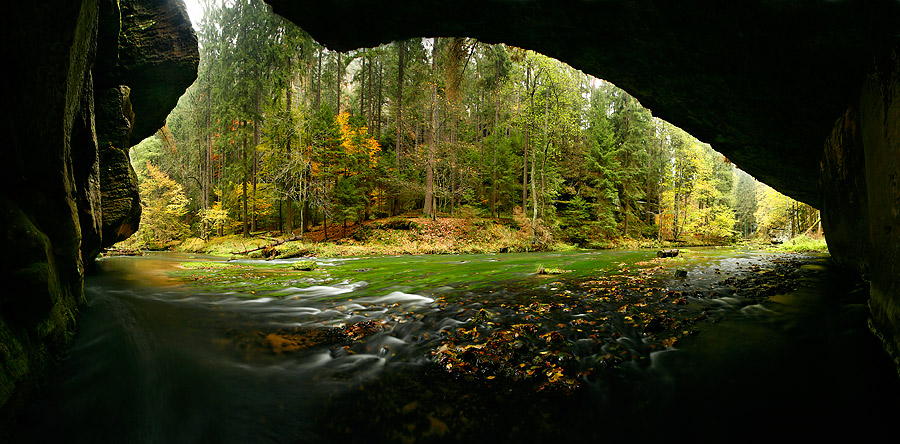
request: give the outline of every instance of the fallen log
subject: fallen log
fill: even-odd
[[[243,255],[252,252],[274,247],[283,244],[287,242],[302,240],[303,236],[302,235],[298,235],[293,237],[274,242],[267,245],[262,246],[246,250],[239,252],[230,252],[230,254],[235,255]]]
[[[657,253],[657,257],[660,258],[676,257],[679,253],[679,249],[670,249],[666,250],[659,250]]]
[[[109,248],[102,252],[102,256],[106,257],[115,256],[143,256],[144,254],[142,251],[134,249],[123,249]]]

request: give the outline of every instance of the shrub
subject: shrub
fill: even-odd
[[[825,237],[817,238],[811,237],[807,235],[803,234],[771,249],[776,251],[785,252],[828,252],[827,243]]]
[[[206,242],[199,238],[193,237],[185,240],[177,249],[184,252],[193,253],[201,253],[205,252],[206,246]]]
[[[361,226],[356,229],[352,233],[350,237],[356,241],[363,242],[371,238],[374,233],[374,231],[380,228],[380,224],[374,223],[373,224]]]
[[[389,219],[383,223],[383,227],[387,229],[406,230],[417,230],[421,228],[418,223],[411,219],[405,219],[397,218],[395,219]]]
[[[473,219],[479,217],[479,211],[475,208],[470,205],[465,205],[456,209],[458,217],[465,219]]]

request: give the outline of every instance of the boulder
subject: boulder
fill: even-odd
[[[678,256],[680,250],[676,249],[667,249],[665,250],[661,250],[657,251],[657,257],[660,258],[667,258],[674,257]]]

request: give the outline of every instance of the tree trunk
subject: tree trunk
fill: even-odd
[[[292,100],[291,87],[291,83],[289,80],[286,92],[286,108],[285,110],[288,116],[290,130],[288,131],[286,143],[286,152],[289,160],[291,156],[291,141],[293,130],[293,125],[291,111]],[[293,236],[293,209],[291,196],[292,192],[289,185],[285,184],[286,216],[286,232]]]
[[[305,168],[299,173],[299,189],[295,191],[299,193],[298,214],[300,218],[300,222],[297,228],[299,228],[301,237],[304,234],[305,220],[304,208],[308,198],[305,192],[305,188],[309,178],[306,174]]]
[[[204,138],[201,133],[202,129],[200,124],[197,125],[198,159],[198,175],[200,179],[200,204],[201,210],[208,210],[208,205],[206,193],[207,186],[206,169],[205,167],[206,163],[204,156],[205,153]],[[200,227],[200,232],[201,238],[206,239],[207,228],[207,222],[203,220]]]
[[[342,61],[342,57],[339,52],[335,52],[335,113],[339,115],[340,111],[341,82]]]
[[[496,207],[498,198],[497,175],[498,154],[499,142],[499,120],[500,98],[499,82],[500,68],[500,61],[498,57],[495,64],[496,70],[496,78],[494,88],[495,101],[494,114],[494,125],[492,137],[494,146],[493,149],[492,175],[491,186],[491,205],[492,217],[496,217],[497,213]]]
[[[535,178],[536,149],[531,149],[531,166],[530,177],[532,201],[532,237],[536,239],[536,228],[538,213],[538,206],[536,189]],[[533,98],[534,94],[532,91],[531,98],[531,108],[534,109]]]
[[[249,237],[248,205],[247,201],[248,197],[247,191],[248,173],[249,169],[246,142],[246,137],[242,137],[242,147],[244,170],[244,177],[242,183],[242,214],[243,228],[242,233],[244,237]]]
[[[453,127],[451,130],[451,137],[450,146],[451,154],[450,177],[451,186],[450,207],[450,213],[453,214],[456,206],[456,171],[457,161],[456,154],[457,156],[456,148],[457,126],[458,122],[454,114],[453,119]]]
[[[650,214],[649,209],[651,205],[651,180],[652,154],[652,143],[646,143],[648,153],[647,168],[646,180],[645,193],[645,206],[643,214],[644,214],[644,218],[643,218],[645,222],[650,222]]]
[[[208,210],[211,206],[210,201],[212,174],[212,141],[210,133],[211,111],[211,100],[209,99],[211,94],[211,86],[209,78],[209,71],[207,70],[206,77],[207,86],[206,100],[205,133],[201,139],[198,134],[198,140],[201,140],[200,156],[201,196],[201,204],[204,210]],[[208,224],[205,220],[202,224],[202,237],[204,240],[208,238]]]
[[[366,116],[364,100],[365,97],[366,79],[365,71],[366,67],[366,56],[361,57],[361,62],[359,75],[360,83],[358,90],[359,98],[359,102],[360,116],[364,118]]]
[[[530,127],[527,113],[526,112],[525,121],[525,142],[523,146],[523,162],[522,185],[522,209],[523,213],[527,214],[527,191],[528,155],[528,150],[530,142]],[[526,65],[526,92],[530,89],[531,79],[531,69],[530,65]]]
[[[398,66],[397,101],[396,129],[395,142],[395,174],[397,177],[398,183],[401,176],[401,150],[402,128],[403,92],[403,86],[405,62],[405,42],[401,41],[397,43],[398,47]],[[392,212],[394,215],[399,214],[401,206],[399,195],[399,191],[393,196],[394,208]]]
[[[310,224],[310,214],[312,210],[310,202],[311,190],[311,173],[308,166],[304,168],[307,179],[304,185],[304,194],[305,198],[303,202],[301,221],[301,228],[302,232],[308,232]],[[313,217],[313,224],[315,224],[317,217]]]
[[[623,181],[622,187],[622,191],[620,194],[620,201],[624,214],[624,223],[622,235],[627,237],[628,233],[629,216],[628,197],[628,183]],[[625,135],[626,139],[630,137],[629,132],[629,128],[628,101],[626,97],[624,122],[625,120]],[[622,164],[623,168],[627,169],[629,165],[629,152],[626,146],[624,150],[624,158]]]
[[[550,91],[548,87],[545,97],[544,122],[544,146],[543,155],[541,161],[540,175],[541,183],[541,206],[540,217],[545,217],[546,194],[545,173],[545,167],[547,158],[549,154],[550,139],[549,130],[549,111]]]
[[[255,104],[255,109],[256,115],[254,119],[254,137],[252,151],[252,173],[251,177],[252,185],[252,198],[253,202],[251,216],[251,232],[257,232],[257,215],[256,202],[257,182],[258,162],[257,147],[260,143],[261,109],[261,86],[257,90]]]
[[[674,209],[673,226],[673,241],[677,241],[680,233],[679,224],[679,213],[680,209],[679,206],[680,192],[681,188],[680,184],[673,184],[674,191],[673,205]],[[683,171],[677,171],[676,178],[675,180],[678,181]]]
[[[321,91],[322,60],[322,48],[317,48],[317,62],[316,85],[315,110],[318,111],[320,107]]]
[[[484,107],[484,92],[482,89],[480,96],[478,107],[477,121],[476,126],[477,136],[476,136],[479,143],[479,149],[480,159],[479,170],[483,172],[484,166],[484,121],[483,117]]]
[[[377,72],[377,91],[376,110],[375,115],[376,119],[375,126],[375,135],[377,140],[381,141],[382,114],[383,94],[383,65],[379,61]]]
[[[374,124],[373,120],[374,118],[374,99],[375,95],[373,77],[373,61],[370,56],[367,56],[368,80],[367,95],[367,126],[369,130],[369,134],[373,134]]]
[[[436,132],[438,127],[437,116],[437,88],[436,84],[437,78],[437,50],[438,38],[434,38],[432,53],[431,111],[432,123],[429,136],[427,152],[426,173],[425,199],[424,206],[424,214],[431,219],[435,219],[434,196],[434,180],[435,142]]]

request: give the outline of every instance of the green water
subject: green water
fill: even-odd
[[[291,270],[290,264],[302,259],[274,261],[256,260],[242,260],[222,261],[223,267],[209,268],[198,271],[192,269],[171,272],[172,277],[191,280],[191,276],[202,276],[194,285],[199,288],[237,291],[246,297],[283,296],[285,287],[305,287],[324,284],[359,282],[365,283],[354,294],[378,294],[386,291],[421,292],[431,295],[439,295],[456,290],[489,288],[505,281],[518,281],[517,285],[542,285],[549,281],[587,279],[620,274],[647,267],[663,265],[668,269],[693,267],[700,261],[734,253],[729,249],[696,249],[683,251],[680,257],[650,264],[635,265],[635,263],[656,259],[656,251],[599,251],[591,250],[557,253],[521,253],[499,254],[397,256],[317,259],[318,270],[304,272]],[[565,272],[558,275],[538,275],[540,266]]]

